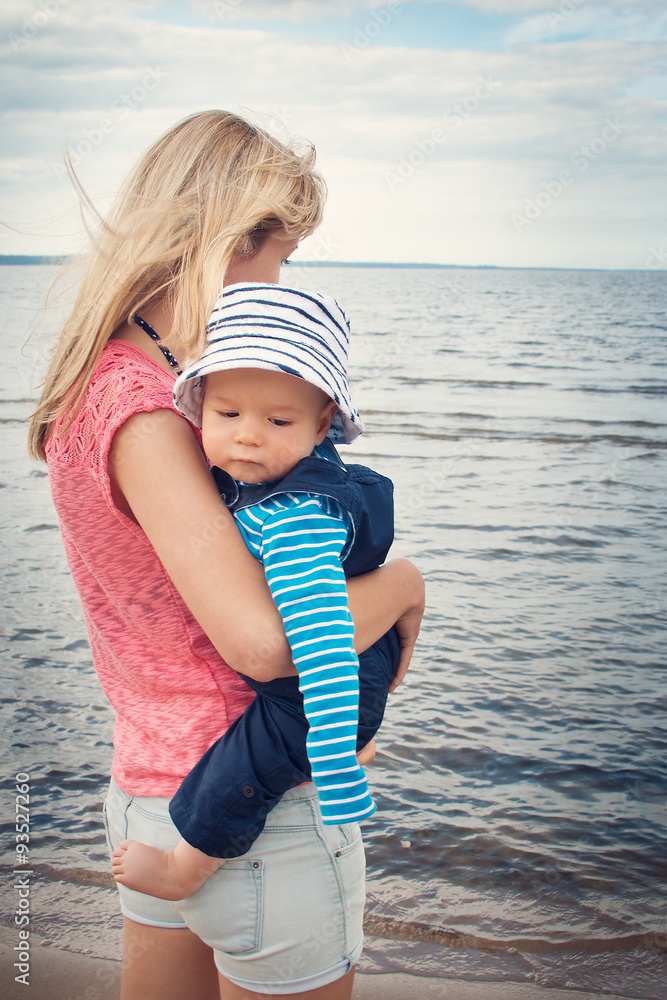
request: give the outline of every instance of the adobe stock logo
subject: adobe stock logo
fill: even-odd
[[[530,227],[550,206],[564,194],[565,190],[573,185],[581,174],[585,173],[594,162],[605,153],[608,149],[629,126],[618,119],[607,118],[604,127],[599,134],[586,144],[581,145],[571,152],[568,162],[575,170],[565,169],[561,170],[556,177],[550,178],[542,182],[541,190],[531,198],[525,200],[522,212],[513,212],[510,217],[516,232],[521,233],[526,227]]]
[[[483,102],[496,92],[501,85],[488,76],[479,78],[477,85],[465,98],[452,104],[441,116],[444,126],[432,129],[430,133],[415,141],[412,149],[401,158],[393,171],[385,171],[384,178],[389,188],[392,192],[415,174],[436,151],[438,147],[450,140],[454,131],[458,129],[477,112]]]
[[[24,19],[19,33],[11,31],[7,36],[12,49],[15,53],[23,51],[39,33],[60,11],[61,7],[67,4],[70,0],[41,0],[39,7],[31,16]]]

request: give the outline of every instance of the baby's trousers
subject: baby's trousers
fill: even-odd
[[[243,677],[257,694],[252,703],[219,740],[214,743],[186,777],[169,805],[170,815],[181,836],[192,846],[212,857],[231,859],[245,854],[263,830],[268,815],[286,791],[312,779],[306,751],[308,727],[297,677],[281,678],[264,683]],[[364,747],[376,733],[382,721],[390,685],[398,666],[400,644],[396,628],[392,629],[359,657],[359,715],[357,751]]]

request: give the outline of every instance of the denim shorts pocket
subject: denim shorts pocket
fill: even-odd
[[[347,823],[338,825],[322,824],[321,829],[328,847],[335,856],[344,855],[358,849],[358,845],[361,838],[361,831],[358,823]]]
[[[264,900],[264,863],[255,859],[234,859],[225,862],[193,895],[176,904],[191,930],[216,950],[234,956],[246,956],[258,950],[262,939]]]
[[[365,901],[365,855],[361,831],[358,824],[353,823],[337,826],[321,826],[336,874],[345,912],[346,947],[348,951],[356,946],[360,938]]]

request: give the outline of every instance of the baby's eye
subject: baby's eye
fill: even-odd
[[[238,411],[217,411],[219,416],[229,418],[233,418],[239,416]]]
[[[289,426],[291,425],[291,421],[277,418],[271,418],[271,422],[278,427]]]

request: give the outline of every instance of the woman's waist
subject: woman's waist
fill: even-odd
[[[244,707],[239,704],[236,715],[221,710],[216,714],[213,708],[207,713],[199,713],[181,722],[177,719],[151,717],[142,721],[125,716],[117,716],[114,737],[114,752],[112,774],[117,783],[128,795],[172,797],[185,777],[212,744],[224,733]]]

